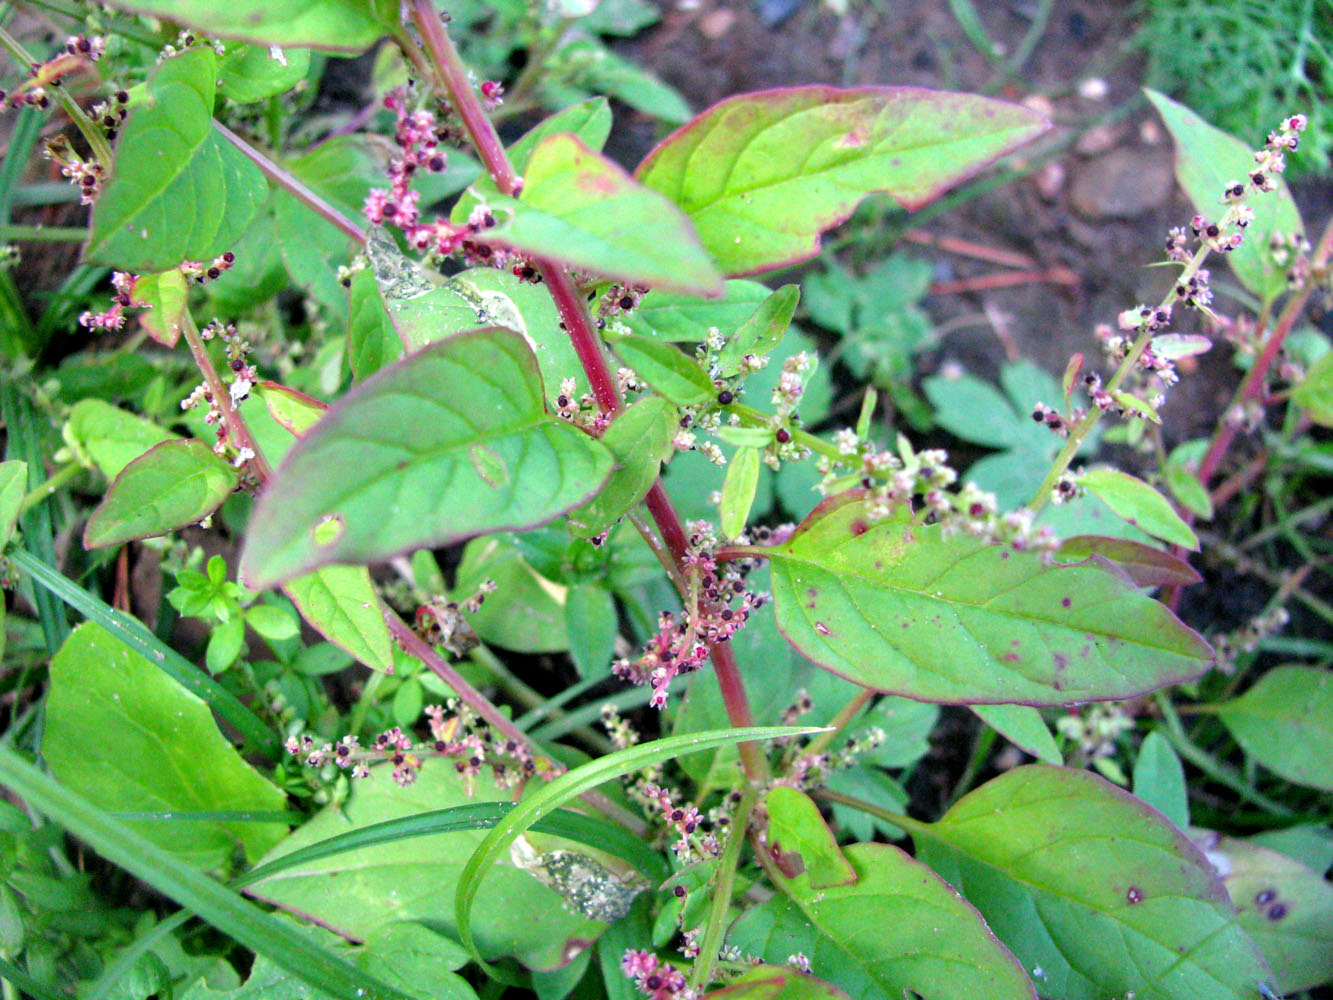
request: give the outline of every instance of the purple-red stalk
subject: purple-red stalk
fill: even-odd
[[[439,85],[444,89],[488,172],[501,192],[513,196],[522,185],[474,91],[466,71],[431,0],[411,0],[411,15],[433,64]],[[601,411],[614,414],[622,407],[620,394],[604,356],[584,300],[570,276],[558,262],[539,258],[535,262],[554,301]],[[727,643],[713,645],[710,650],[729,720],[734,727],[747,727],[755,724],[734,654]],[[683,526],[659,480],[651,489],[644,501],[677,565],[682,566],[688,543]],[[767,762],[754,743],[739,744],[742,763],[751,781],[762,781],[768,774]]]

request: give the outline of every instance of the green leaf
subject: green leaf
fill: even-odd
[[[258,168],[214,130],[211,117],[217,72],[216,57],[210,48],[198,46],[157,65],[148,81],[149,101],[132,110],[118,143],[112,176],[94,208],[91,233],[83,260],[137,273],[166,271],[187,260],[208,260],[229,249],[244,233],[268,194],[266,181]]]
[[[178,341],[181,333],[183,319],[188,303],[188,288],[184,275],[177,267],[158,274],[141,275],[134,280],[131,293],[134,299],[147,305],[149,310],[139,315],[139,322],[154,340],[168,347],[174,347]]]
[[[587,392],[588,384],[580,362],[548,291],[544,286],[524,281],[508,270],[477,266],[455,276],[454,285],[460,293],[473,296],[497,324],[524,334],[534,350],[546,389],[548,405],[552,405],[561,393],[563,380],[574,378],[577,393]]]
[[[617,415],[599,440],[614,456],[617,467],[603,489],[587,504],[570,512],[567,518],[571,533],[578,537],[589,538],[607,530],[626,513],[642,501],[657,479],[663,462],[674,453],[673,440],[679,428],[679,415],[675,407],[663,397],[650,395],[642,398]]]
[[[339,284],[338,269],[363,248],[355,237],[284,190],[275,187],[269,205],[277,245],[290,280],[337,315],[347,301],[345,289]],[[302,153],[284,160],[281,166],[350,220],[359,220],[366,197],[373,188],[382,185],[386,168],[383,148],[370,136],[362,134],[334,135]]]
[[[699,363],[671,344],[630,335],[614,342],[614,349],[624,362],[628,365],[653,388],[672,402],[684,406],[697,405],[716,399],[718,390]]]
[[[330,563],[373,563],[417,548],[436,547],[486,532],[538,526],[583,501],[601,486],[613,466],[609,451],[576,428],[546,415],[536,359],[519,333],[492,329],[463,334],[431,345],[369,379],[338,403],[289,453],[254,510],[241,563],[242,578],[261,589]]]
[[[82,399],[70,411],[65,433],[66,440],[95,464],[109,480],[113,480],[133,461],[155,446],[168,441],[179,440],[176,435],[149,421],[97,399]]]
[[[1333,427],[1333,351],[1326,353],[1311,366],[1303,380],[1293,389],[1292,396],[1293,401],[1308,413],[1313,422],[1326,427]]]
[[[853,844],[843,850],[856,875],[855,884],[815,888],[805,875],[779,883],[785,895],[749,910],[732,927],[727,943],[774,963],[782,962],[794,951],[808,956],[816,973],[853,996],[887,1000],[916,994],[929,1000],[1035,1000],[1035,994],[1021,966],[989,930],[976,910],[933,872],[895,847],[881,844]]]
[[[1195,469],[1169,459],[1163,468],[1164,479],[1171,493],[1184,509],[1205,520],[1210,520],[1213,516],[1213,504],[1208,490],[1198,479]]]
[[[566,629],[569,641],[570,653],[579,676],[586,678],[606,675],[613,655],[617,630],[617,619],[614,601],[610,592],[603,587],[592,584],[580,584],[569,589],[564,605]]]
[[[1310,667],[1284,666],[1271,670],[1240,697],[1216,706],[1215,710],[1232,735],[1247,753],[1266,768],[1292,782],[1333,792],[1333,672]]]
[[[806,727],[751,727],[709,731],[665,738],[617,751],[582,765],[537,788],[487,834],[470,857],[459,880],[454,907],[454,919],[462,942],[476,958],[482,959],[471,925],[471,915],[483,879],[514,841],[535,823],[583,793],[619,776],[676,757],[726,744],[804,735],[816,731]]]
[[[857,874],[838,846],[836,837],[822,818],[817,805],[803,792],[788,786],[776,786],[766,794],[763,801],[769,818],[767,843],[775,853],[799,854],[804,873],[812,889],[818,889],[851,884],[856,881]]]
[[[236,38],[259,45],[304,46],[321,50],[358,52],[372,45],[389,32],[389,26],[375,18],[370,6],[362,0],[238,0],[221,4],[213,0],[115,0],[109,5],[120,9],[157,17],[222,38]]]
[[[1104,502],[1119,516],[1150,534],[1173,544],[1195,551],[1199,549],[1198,539],[1188,525],[1177,515],[1169,502],[1149,484],[1129,474],[1107,466],[1101,466],[1084,472],[1079,478],[1079,484]]]
[[[773,294],[763,285],[752,280],[741,279],[726,281],[723,298],[706,298],[656,290],[651,291],[644,296],[639,307],[623,318],[632,333],[655,340],[694,343],[704,342],[711,327],[724,332],[734,331],[755,314],[756,308]]]
[[[1022,702],[1034,705],[1059,705],[1083,700],[1122,697],[1196,677],[1213,662],[1210,648],[1163,606],[1140,593],[1121,574],[1094,564],[1048,565],[1037,555],[962,537],[944,537],[938,525],[909,527],[910,512],[903,506],[886,520],[873,521],[859,490],[824,501],[783,545],[769,548],[777,621],[788,641],[817,664],[866,687],[929,701],[960,703]]]
[[[784,338],[800,298],[800,288],[796,285],[784,285],[763,301],[755,312],[745,320],[728,340],[718,358],[718,365],[723,377],[729,377],[739,372],[739,362],[748,354],[763,356],[771,352]]]
[[[452,937],[458,937],[452,904],[468,859],[486,835],[479,827],[501,822],[513,812],[505,807],[502,817],[442,827],[456,832],[412,833],[411,822],[424,822],[424,812],[443,820],[454,807],[508,806],[509,792],[496,788],[489,776],[478,777],[471,797],[448,761],[427,762],[415,783],[403,789],[394,784],[385,768],[376,768],[369,779],[357,782],[347,803],[324,808],[265,857],[265,865],[283,861],[285,855],[331,841],[319,854],[254,882],[248,891],[258,898],[300,913],[352,938],[365,939],[407,920],[428,921]],[[489,875],[476,911],[476,940],[486,958],[512,955],[531,968],[553,968],[566,962],[570,952],[594,940],[606,925],[582,917],[564,907],[562,897],[522,870],[505,864]],[[362,836],[376,834],[368,845],[327,854],[334,836]],[[392,821],[404,824],[396,828],[382,826]]]
[[[734,539],[742,533],[746,526],[757,488],[761,454],[758,448],[742,447],[736,451],[728,468],[722,490],[721,503],[719,508],[721,529],[725,538]]]
[[[347,355],[351,370],[358,380],[364,380],[382,368],[399,360],[403,355],[403,345],[380,293],[374,272],[369,269],[363,269],[353,276],[349,292],[348,346]]]
[[[206,675],[197,667],[161,641],[139,621],[114,609],[27,552],[17,549],[9,554],[12,561],[39,586],[109,632],[132,653],[148,659],[185,689],[201,698],[229,725],[244,737],[252,750],[257,750],[270,760],[276,760],[281,752],[279,742],[260,719],[234,695]]]
[[[245,622],[264,639],[271,642],[283,642],[298,638],[300,634],[300,622],[289,606],[283,602],[279,604],[256,604],[245,610]]]
[[[235,617],[215,627],[209,637],[205,655],[205,665],[209,672],[215,675],[229,668],[240,656],[244,645],[245,621],[242,617]]]
[[[138,834],[129,824],[111,818],[82,797],[58,784],[5,746],[0,746],[0,782],[107,859],[187,908],[242,945],[272,960],[342,1000],[411,1000],[407,995],[388,987],[321,948],[284,921],[276,920],[209,878],[184,865],[172,855]]]
[[[1232,838],[1209,835],[1205,842],[1209,860],[1221,871],[1223,882],[1240,914],[1240,925],[1251,937],[1274,973],[1276,992],[1285,996],[1333,982],[1333,887],[1318,873],[1276,851]]]
[[[553,58],[562,63],[567,60],[580,70],[577,80],[580,86],[622,101],[635,110],[658,118],[669,125],[680,125],[690,118],[691,112],[688,104],[676,90],[651,73],[632,62],[618,56],[599,42],[588,39],[578,39],[558,51]]]
[[[310,52],[303,48],[291,48],[279,51],[277,55],[269,48],[242,44],[230,44],[218,67],[218,92],[222,96],[240,103],[253,103],[287,92],[306,77],[310,64]]]
[[[315,425],[328,409],[328,405],[305,394],[273,382],[261,382],[255,388],[255,393],[264,403],[270,415],[293,435],[299,437]]]
[[[1,552],[13,536],[20,505],[27,491],[28,468],[25,462],[15,460],[0,462],[0,550]]]
[[[1126,411],[1160,425],[1162,421],[1154,406],[1132,394],[1121,390],[1109,390],[1108,393],[1115,402]]]
[[[564,109],[540,122],[507,148],[506,152],[516,172],[523,176],[537,144],[549,136],[564,133],[574,136],[590,149],[601,150],[609,136],[613,121],[609,101],[604,97],[597,97]],[[482,202],[488,203],[500,194],[489,174],[483,172],[460,197],[450,214],[451,221],[456,225],[466,223],[475,207]]]
[[[493,579],[504,600],[492,599],[468,616],[469,623],[484,641],[520,652],[549,653],[567,650],[570,644],[566,629],[564,605],[568,588],[544,577],[525,560],[512,535],[502,534],[475,539],[467,544],[456,576],[455,599],[462,600],[475,591],[484,579]],[[512,614],[513,607],[522,607],[523,614]]]
[[[285,795],[248,766],[220,733],[206,705],[97,625],[86,623],[74,629],[52,662],[42,752],[53,773],[62,784],[106,810],[175,812],[284,809]],[[227,862],[238,843],[252,859],[285,836],[284,825],[272,823],[179,822],[131,824],[139,834],[198,868],[211,868]]]
[[[392,674],[394,665],[392,642],[368,570],[363,567],[328,566],[289,581],[282,587],[307,622],[328,640],[370,668]]]
[[[1133,789],[1135,796],[1155,808],[1180,829],[1187,830],[1189,826],[1189,808],[1186,781],[1183,767],[1168,739],[1155,730],[1144,739],[1133,769]]]
[[[1033,976],[1042,994],[1069,1000],[1096,1000],[1133,993],[1140,1000],[1250,1000],[1266,971],[1209,863],[1184,835],[1130,795],[1089,772],[1033,765],[1011,770],[967,795],[935,824],[910,823],[919,857],[967,897]]]
[[[706,994],[706,1000],[847,1000],[847,994],[833,985],[808,974],[799,972],[787,967],[760,965],[731,981],[730,985]]]
[[[1176,178],[1198,212],[1214,222],[1223,215],[1222,194],[1229,182],[1244,181],[1254,167],[1253,148],[1210,125],[1188,108],[1155,91],[1145,88],[1145,93],[1158,111],[1176,143]],[[1225,255],[1239,281],[1266,303],[1287,290],[1285,269],[1276,266],[1268,249],[1272,234],[1304,234],[1299,212],[1284,181],[1278,176],[1278,190],[1253,196],[1247,202],[1256,214],[1245,230],[1241,247]]]
[[[84,547],[92,549],[163,534],[203,520],[219,507],[238,485],[239,471],[226,461],[218,457],[206,443],[192,439],[166,441],[155,446],[126,466],[111,485],[104,499],[90,517],[83,536]]]
[[[496,195],[487,200],[499,224],[477,234],[474,240],[553,260],[614,280],[694,294],[721,294],[722,280],[695,235],[690,224],[668,200],[640,185],[615,164],[567,133],[544,138],[530,156],[519,200]]]
[[[1125,539],[1090,535],[1081,535],[1065,539],[1056,554],[1061,562],[1076,562],[1094,557],[1105,559],[1123,571],[1139,586],[1186,586],[1202,582],[1202,577],[1188,563],[1157,547]]]
[[[517,329],[519,325],[512,317],[513,303],[504,295],[483,295],[470,285],[457,280],[447,280],[427,270],[401,252],[387,230],[377,227],[369,232],[366,248],[385,309],[404,346],[411,352],[460,332],[488,325]],[[386,340],[380,346],[371,345],[372,354],[388,357],[392,349]]]
[[[974,705],[970,708],[981,720],[1022,750],[1043,762],[1057,766],[1063,765],[1063,758],[1044,720],[1036,709],[1025,705]]]
[[[907,88],[839,88],[808,86],[767,91],[731,98],[713,106],[659,144],[637,169],[636,176],[648,187],[667,196],[689,216],[706,248],[727,275],[751,274],[807,259],[819,253],[819,234],[847,218],[864,195],[887,191],[905,208],[916,209],[996,159],[1029,141],[1050,127],[1036,112],[985,98]]]

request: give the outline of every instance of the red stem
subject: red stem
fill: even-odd
[[[393,611],[386,606],[381,609],[389,628],[405,651],[419,659],[435,673],[468,705],[489,724],[511,739],[524,746],[532,746],[532,741],[507,718],[480,692],[471,685],[405,622]]]
[[[212,125],[223,137],[260,169],[268,179],[362,245],[366,243],[367,236],[364,229],[321,196],[309,188],[288,171],[281,167],[215,119]]]
[[[502,194],[516,197],[522,182],[511,165],[499,137],[476,96],[466,70],[443,26],[440,14],[432,0],[411,0],[411,15],[444,89],[488,172]]]
[[[1247,373],[1237,392],[1233,405],[1258,399],[1263,395],[1265,380],[1288,334],[1302,311],[1315,285],[1313,278],[1288,301],[1271,333],[1265,342],[1264,348]],[[1235,438],[1236,429],[1223,421],[1200,465],[1197,477],[1205,487]],[[1331,219],[1309,261],[1313,273],[1327,268],[1330,255],[1333,251],[1333,221]]]
[[[522,186],[469,81],[467,73],[430,0],[411,0],[411,15],[433,63],[438,80],[461,119],[481,159],[500,191],[513,197]],[[534,261],[548,288],[587,377],[600,410],[611,415],[619,411],[622,403],[618,387],[608,366],[585,301],[568,272],[556,261],[538,258]],[[754,720],[734,655],[726,644],[711,646],[711,653],[731,725],[738,727],[753,726]],[[683,570],[688,545],[685,530],[659,479],[644,500],[675,563]],[[751,782],[762,783],[768,776],[767,762],[754,743],[740,745],[742,763]]]

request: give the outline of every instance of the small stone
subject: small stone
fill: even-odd
[[[1088,100],[1100,101],[1105,99],[1110,91],[1106,79],[1099,77],[1091,77],[1080,82],[1078,88],[1079,95]]]
[[[1022,99],[1021,104],[1029,109],[1038,113],[1048,118],[1052,118],[1054,114],[1054,106],[1050,99],[1041,94],[1030,94]]]
[[[1033,177],[1033,182],[1039,195],[1046,201],[1055,201],[1065,186],[1066,178],[1066,171],[1062,164],[1056,161],[1049,161],[1036,171]]]
[[[1108,151],[1116,145],[1119,139],[1117,130],[1103,125],[1092,127],[1083,133],[1076,142],[1075,148],[1078,153],[1084,156],[1095,156]]]
[[[706,37],[712,40],[716,40],[724,36],[730,30],[736,19],[736,14],[731,10],[725,7],[720,7],[713,10],[700,19],[698,26],[701,33]]]
[[[1071,205],[1079,215],[1090,221],[1099,221],[1115,218],[1128,219],[1137,217],[1165,202],[1170,196],[1174,183],[1169,158],[1156,153],[1129,149],[1118,149],[1082,165],[1074,175],[1070,190]]]

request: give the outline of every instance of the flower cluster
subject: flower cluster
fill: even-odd
[[[782,775],[773,781],[773,786],[781,785],[803,790],[813,790],[821,787],[827,783],[830,774],[851,768],[862,755],[871,752],[881,746],[887,737],[883,729],[873,725],[859,734],[848,738],[839,748],[813,753],[799,752],[783,767]]]
[[[105,310],[98,312],[87,310],[80,315],[78,321],[81,326],[92,329],[118,330],[124,327],[125,320],[124,309],[146,307],[148,303],[134,298],[134,287],[139,277],[133,273],[113,271],[111,281],[115,293],[112,298],[112,304]]]
[[[639,990],[651,1000],[693,1000],[694,992],[688,989],[685,976],[678,970],[660,960],[656,955],[649,951],[628,949],[621,958],[621,968],[625,975],[634,981]]]
[[[1111,756],[1115,750],[1115,741],[1123,733],[1133,728],[1133,719],[1121,706],[1113,703],[1095,703],[1084,710],[1082,714],[1075,710],[1059,718],[1056,722],[1056,729],[1062,735],[1077,743],[1085,759],[1093,760]]]
[[[967,482],[958,490],[951,489],[958,477],[943,449],[931,449],[915,452],[905,438],[899,437],[897,455],[863,439],[849,428],[834,436],[841,455],[837,461],[824,454],[816,467],[825,476],[819,487],[826,495],[857,487],[864,489],[869,517],[881,521],[919,497],[922,507],[919,517],[932,517],[946,535],[965,534],[985,541],[1007,543],[1016,549],[1048,554],[1058,548],[1059,540],[1047,526],[1037,526],[1032,511],[1025,509],[1000,514],[995,496]]]
[[[132,272],[112,272],[111,280],[115,294],[109,307],[101,312],[85,311],[80,315],[78,321],[80,325],[90,329],[120,330],[124,327],[126,308],[149,308],[150,302],[135,297],[140,277]],[[207,264],[199,262],[186,261],[180,266],[181,272],[201,284],[218,277],[234,265],[235,255],[229,251],[220,255]]]
[[[676,832],[678,838],[673,845],[673,851],[679,860],[686,862],[704,858],[715,857],[721,852],[721,845],[715,835],[702,829],[703,817],[696,806],[690,803],[678,804],[676,793],[656,783],[644,782],[632,789],[633,794],[651,810],[659,812],[664,822]]]
[[[205,342],[219,337],[224,342],[231,380],[227,390],[230,402],[233,408],[246,398],[259,377],[256,367],[247,359],[252,346],[233,324],[224,324],[216,318],[200,330],[200,336]],[[207,383],[200,383],[180,404],[181,410],[190,410],[204,402],[210,408],[204,419],[206,424],[216,427],[216,440],[213,451],[220,456],[225,456],[232,444],[221,407]],[[238,468],[255,455],[247,448],[240,448],[232,460]]]
[[[349,734],[332,743],[319,743],[307,733],[286,740],[285,750],[311,767],[321,768],[331,763],[355,779],[368,778],[371,774],[370,764],[385,762],[392,764],[392,779],[403,788],[413,784],[427,759],[451,759],[470,796],[476,778],[488,766],[498,788],[516,787],[533,777],[549,779],[555,774],[547,762],[535,759],[526,745],[517,740],[497,734],[479,722],[465,706],[451,702],[448,706],[432,705],[424,709],[430,732],[429,740],[417,741],[397,726],[378,734],[369,747],[362,747],[357,736]]]
[[[1285,168],[1285,152],[1296,149],[1307,122],[1305,115],[1294,115],[1286,119],[1278,131],[1270,133],[1266,145],[1254,154],[1255,166],[1244,180],[1230,180],[1225,184],[1219,200],[1225,207],[1219,219],[1196,214],[1187,226],[1174,227],[1169,233],[1165,245],[1167,260],[1182,265],[1182,271],[1166,301],[1156,308],[1140,305],[1119,313],[1115,330],[1103,323],[1096,331],[1109,363],[1120,367],[1138,349],[1129,377],[1142,383],[1126,392],[1104,390],[1095,374],[1084,377],[1092,403],[1103,411],[1115,408],[1124,416],[1138,411],[1133,393],[1155,408],[1164,398],[1159,391],[1178,382],[1174,360],[1206,350],[1207,346],[1187,342],[1204,338],[1184,338],[1164,331],[1172,318],[1172,305],[1175,300],[1212,318],[1210,271],[1200,266],[1205,252],[1229,253],[1240,246],[1255,212],[1245,202],[1253,194],[1276,190],[1278,176]],[[1288,281],[1300,283],[1309,272],[1300,241],[1277,234],[1270,250],[1279,266],[1288,266]]]
[[[1231,674],[1235,672],[1236,662],[1240,654],[1254,652],[1263,640],[1281,631],[1290,620],[1289,612],[1279,605],[1252,618],[1239,629],[1211,637],[1217,660],[1217,667],[1222,673]]]
[[[98,61],[105,52],[106,44],[104,37],[96,36],[89,38],[79,34],[68,38],[62,51],[50,59],[32,65],[27,78],[12,94],[0,89],[0,108],[15,108],[29,106],[44,110],[51,104],[47,88],[60,87],[63,76],[82,67],[85,63]]]
[[[740,560],[719,564],[714,555],[718,540],[708,522],[692,522],[684,566],[689,582],[688,604],[679,619],[669,611],[659,615],[659,629],[637,660],[619,659],[613,664],[613,673],[625,682],[651,685],[654,691],[648,704],[660,709],[668,702],[668,686],[676,676],[699,669],[707,659],[711,645],[725,642],[743,626],[751,613],[764,605],[767,596],[747,591],[744,579],[751,567],[750,561]]]
[[[484,205],[475,206],[466,224],[456,226],[441,217],[428,222],[421,218],[420,193],[410,187],[418,169],[437,174],[447,169],[448,159],[442,144],[452,139],[454,133],[449,125],[441,122],[435,112],[425,108],[409,109],[409,88],[398,87],[385,94],[383,105],[396,114],[394,137],[398,152],[389,163],[390,189],[371,189],[362,208],[368,220],[376,225],[391,224],[401,229],[410,245],[445,257],[461,252],[468,264],[506,266],[509,255],[473,240],[477,234],[495,225],[496,221]]]

